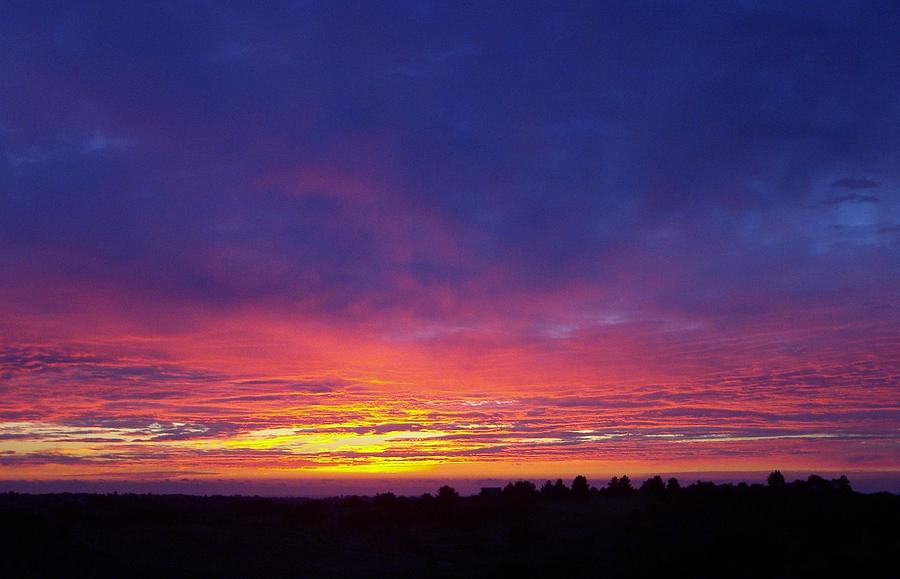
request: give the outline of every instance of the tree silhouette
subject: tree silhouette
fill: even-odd
[[[809,490],[816,492],[823,492],[832,490],[832,483],[817,475],[812,474],[807,478],[806,485]]]
[[[666,485],[661,477],[658,475],[644,481],[639,489],[642,494],[657,496],[664,494],[666,489]]]
[[[444,485],[439,488],[437,499],[438,502],[445,505],[454,504],[458,501],[459,495],[457,491],[448,485]]]
[[[525,480],[521,481],[516,481],[515,487],[517,491],[523,494],[527,494],[531,495],[536,493],[536,485],[530,481]]]
[[[548,479],[541,487],[540,492],[541,496],[545,497],[550,498],[554,497],[554,487],[553,483]]]
[[[574,478],[571,489],[573,497],[584,499],[589,496],[590,489],[587,478],[583,475],[579,475]]]
[[[768,475],[767,479],[767,483],[770,488],[782,488],[786,486],[785,478],[781,472],[776,470]]]
[[[614,476],[610,481],[607,488],[607,493],[614,495],[625,495],[632,494],[634,490],[629,477],[625,474],[620,478]]]
[[[570,490],[561,479],[556,479],[558,480],[554,483],[549,480],[542,486],[540,492],[541,496],[556,499],[567,497],[570,491]]]
[[[374,503],[384,508],[388,508],[393,506],[396,502],[396,495],[392,492],[378,493],[374,498]]]
[[[672,477],[668,479],[666,486],[666,490],[671,493],[679,491],[681,487],[679,482],[676,477]]]
[[[559,478],[554,485],[555,496],[562,498],[568,496],[570,490],[565,484],[561,478]]]
[[[514,483],[510,482],[504,487],[503,491],[504,495],[510,496],[525,497],[532,496],[537,494],[536,486],[531,481],[519,480]]]
[[[848,493],[852,492],[852,488],[849,480],[846,475],[841,475],[841,477],[837,479],[832,480],[832,484],[836,490],[844,493]]]

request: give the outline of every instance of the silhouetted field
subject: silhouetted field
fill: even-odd
[[[525,480],[471,497],[460,497],[447,486],[436,494],[412,498],[385,495],[323,499],[166,495],[0,494],[0,577],[647,577],[897,577],[900,559],[900,496],[884,493],[866,495],[853,492],[847,479],[829,481],[813,476],[790,484],[774,472],[766,485],[696,483],[683,487],[655,476],[635,490],[625,476],[598,490],[580,476],[570,486],[560,481],[537,488]]]

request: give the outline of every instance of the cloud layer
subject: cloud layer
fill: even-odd
[[[382,7],[337,2],[221,7],[199,3],[138,7],[99,2],[81,6],[13,4],[0,27],[0,478],[171,474],[257,477],[318,472],[503,472],[503,468],[550,472],[564,465],[660,467],[675,470],[771,467],[889,469],[900,463],[900,108],[900,52],[897,40],[900,11],[876,2],[698,7],[657,2],[542,8],[403,3]]]

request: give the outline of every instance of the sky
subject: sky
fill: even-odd
[[[643,2],[23,2],[7,0],[0,19],[0,481],[220,481],[312,480],[318,477],[553,477],[583,473],[733,472],[767,471],[900,473],[900,7],[894,2]]]

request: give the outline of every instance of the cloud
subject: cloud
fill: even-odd
[[[842,178],[832,183],[833,187],[858,190],[859,189],[870,189],[879,187],[880,183],[866,178]]]
[[[116,150],[120,150],[128,148],[131,144],[129,140],[124,138],[110,135],[98,131],[85,140],[82,144],[81,150],[86,154],[90,154],[101,153]]]
[[[416,56],[401,64],[397,64],[393,68],[398,74],[415,79],[435,74],[445,67],[449,67],[451,63],[477,54],[477,50],[472,45],[462,44],[451,48],[427,52]]]
[[[872,195],[866,195],[854,193],[828,198],[822,203],[827,206],[834,206],[846,203],[869,203],[873,204],[879,202],[879,198]]]
[[[274,379],[268,379],[263,378],[259,379],[240,380],[237,384],[251,386],[271,386],[280,389],[286,389],[297,392],[326,393],[344,389],[355,384],[351,381],[310,379],[306,380]]]

